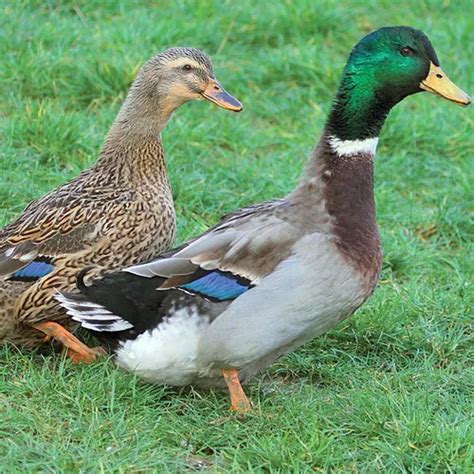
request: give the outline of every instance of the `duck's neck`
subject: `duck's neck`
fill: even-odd
[[[351,69],[351,62],[346,67],[323,133],[308,163],[302,181],[302,185],[315,178],[322,178],[321,173],[328,175],[332,169],[360,168],[360,172],[365,171],[364,175],[372,176],[373,170],[373,162],[380,132],[390,109],[401,99],[391,95],[389,90],[380,95],[375,82],[361,72],[360,68]],[[369,189],[372,193],[372,184]]]
[[[379,134],[385,119],[392,105],[383,102],[375,93],[367,94],[365,90],[352,83],[350,88],[348,83],[343,79],[323,133],[308,163],[300,184],[290,197],[294,202],[306,206],[310,215],[312,209],[325,209],[322,213],[326,215],[325,228],[334,235],[338,248],[360,271],[377,276],[380,266],[380,245],[375,216],[374,187],[374,160]],[[321,223],[316,224],[321,228]]]
[[[368,160],[373,160],[378,142],[378,138],[386,118],[391,109],[401,98],[395,93],[386,88],[381,92],[375,79],[369,75],[364,68],[349,61],[345,69],[323,133],[318,145],[312,155],[303,178],[303,182],[317,176],[323,161],[330,161],[326,166],[339,167],[344,166],[350,162],[352,167],[359,164],[371,174],[373,166],[363,164]]]
[[[326,129],[330,135],[342,141],[360,141],[378,137],[389,111],[400,99],[397,95],[386,88],[381,92],[373,81],[358,68],[352,71],[347,65],[326,124]]]
[[[95,165],[96,171],[103,171],[110,182],[127,187],[134,187],[152,185],[169,187],[166,171],[166,167],[161,139],[161,132],[170,116],[177,106],[167,98],[153,97],[153,99],[136,91],[133,87],[119,112],[103,144],[99,159]]]

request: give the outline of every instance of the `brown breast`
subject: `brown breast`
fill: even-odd
[[[365,279],[369,287],[373,288],[378,278],[382,261],[382,254],[379,235],[376,223],[376,216],[373,185],[373,157],[368,154],[362,154],[351,156],[337,156],[326,143],[324,151],[321,155],[320,170],[322,183],[322,194],[325,201],[327,211],[332,218],[332,229],[337,247],[347,260]]]

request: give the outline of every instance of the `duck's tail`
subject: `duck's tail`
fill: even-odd
[[[126,331],[134,328],[140,331],[141,322],[148,319],[156,319],[160,302],[164,295],[160,292],[156,291],[160,278],[154,279],[145,278],[125,272],[116,272],[94,281],[90,284],[86,284],[84,278],[90,270],[90,267],[81,271],[77,276],[77,287],[80,293],[70,293],[58,292],[56,296],[57,301],[64,307],[73,320],[78,322],[86,329],[96,332],[113,332]]]
[[[83,328],[97,332],[114,332],[128,330],[134,327],[133,325],[119,316],[114,314],[103,306],[88,300],[87,296],[80,293],[78,294],[58,292],[55,297],[58,302],[65,308],[67,313],[75,321],[80,323]]]

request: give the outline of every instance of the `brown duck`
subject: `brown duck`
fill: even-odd
[[[174,110],[187,101],[204,98],[226,109],[240,112],[241,104],[224,90],[216,80],[210,59],[199,50],[188,48],[171,48],[151,58],[140,70],[104,142],[99,159],[93,167],[83,172],[73,180],[30,204],[19,218],[0,230],[0,342],[10,342],[20,347],[33,348],[51,339],[61,342],[73,361],[92,362],[99,351],[87,347],[69,332],[78,325],[70,319],[54,298],[57,290],[73,290],[77,271],[93,264],[96,275],[150,258],[169,247],[173,240],[175,229],[175,216],[172,195],[167,175],[160,133]]]

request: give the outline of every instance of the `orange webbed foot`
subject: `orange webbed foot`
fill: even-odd
[[[71,348],[67,348],[66,353],[69,359],[75,364],[80,363],[90,364],[96,360],[96,358],[107,354],[106,350],[101,346],[90,348],[86,346],[89,352],[86,353],[77,351]]]
[[[36,324],[32,326],[46,335],[45,342],[47,342],[54,339],[60,342],[67,350],[67,354],[73,363],[78,363],[80,362],[88,364],[92,363],[99,355],[103,355],[105,351],[102,347],[94,348],[90,348],[84,344],[77,338],[62,326],[57,323],[48,321],[46,322]]]

